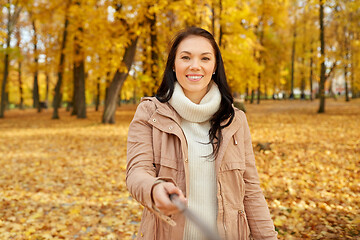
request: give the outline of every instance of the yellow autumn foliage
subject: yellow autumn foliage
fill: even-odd
[[[88,108],[88,119],[76,119],[64,111],[60,111],[61,120],[50,120],[51,111],[47,110],[40,115],[33,110],[12,110],[8,112],[8,117],[0,121],[0,163],[2,170],[0,177],[0,239],[131,239],[136,235],[141,217],[142,207],[130,197],[125,185],[126,155],[126,140],[128,127],[134,113],[135,105],[122,105],[116,114],[116,125],[104,125],[99,123],[100,113]],[[359,136],[360,100],[349,102],[329,100],[327,114],[314,115],[318,102],[294,101],[267,101],[260,105],[246,105],[258,169],[264,193],[280,239],[355,239],[359,238],[360,188],[359,170],[360,144]],[[258,151],[257,144],[266,142],[270,144],[270,150]]]

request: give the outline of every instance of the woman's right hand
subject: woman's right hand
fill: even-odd
[[[170,199],[169,195],[172,194],[177,194],[179,197],[180,201],[187,205],[187,201],[184,195],[180,189],[176,187],[173,183],[169,182],[162,182],[153,187],[152,194],[154,202],[156,208],[158,208],[160,212],[166,215],[171,215],[179,212],[178,208],[174,205]]]

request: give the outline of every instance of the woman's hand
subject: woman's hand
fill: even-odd
[[[155,206],[156,207],[158,208],[160,212],[166,215],[170,215],[179,212],[178,208],[171,202],[169,195],[172,194],[177,194],[179,197],[180,201],[187,205],[187,201],[184,195],[180,189],[176,187],[173,183],[169,182],[163,182],[158,184],[153,188],[153,191],[152,193]]]

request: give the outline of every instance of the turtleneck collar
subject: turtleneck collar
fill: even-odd
[[[170,100],[169,99],[169,104],[173,107],[182,118],[190,122],[202,123],[209,120],[218,110],[220,106],[221,100],[221,94],[216,83],[211,82],[210,88],[206,94],[202,99],[199,104],[194,103],[189,99],[185,95],[182,88],[178,82],[175,82],[174,92]]]

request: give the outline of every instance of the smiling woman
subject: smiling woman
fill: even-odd
[[[190,36],[181,42],[177,50],[174,69],[176,76],[177,80],[181,86],[184,92],[185,96],[193,102],[198,104],[208,91],[208,86],[214,72],[216,64],[214,51],[210,41],[205,38],[197,36]]]
[[[267,205],[261,190],[252,147],[249,128],[244,113],[232,106],[233,100],[227,81],[220,51],[212,35],[204,29],[193,27],[180,32],[174,39],[168,57],[162,82],[155,97],[142,99],[129,128],[127,155],[127,186],[133,197],[145,207],[139,232],[140,239],[173,239],[177,240],[206,239],[205,235],[191,222],[186,220],[169,198],[169,194],[178,194],[180,200],[209,227],[214,230],[224,239],[235,239],[248,240],[251,236],[255,239],[278,239]]]

